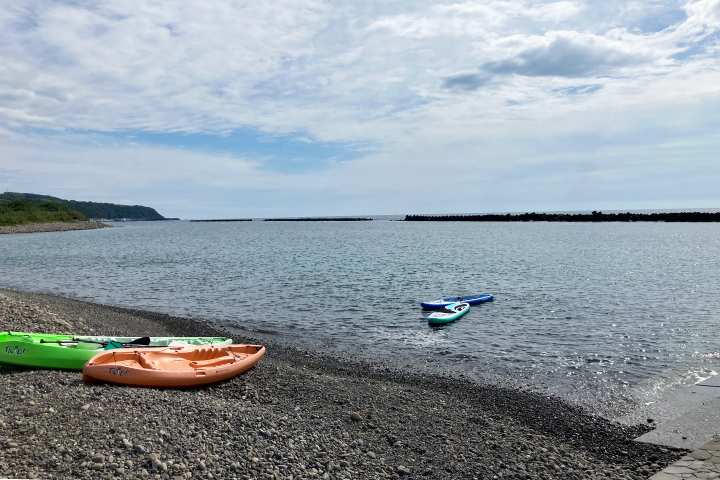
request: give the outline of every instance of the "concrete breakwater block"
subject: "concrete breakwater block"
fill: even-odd
[[[720,375],[714,375],[700,382],[699,382],[695,384],[699,386],[716,387],[720,387]]]
[[[682,449],[693,450],[701,447],[720,435],[720,397],[671,420],[665,421],[654,430],[638,437],[636,441]]]

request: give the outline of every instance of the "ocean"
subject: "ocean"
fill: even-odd
[[[633,405],[650,402],[663,391],[692,383],[720,370],[720,251],[720,224],[667,223],[478,223],[462,222],[422,223],[380,220],[369,222],[241,222],[237,223],[123,222],[102,230],[0,236],[0,286],[211,320],[247,335],[415,371],[443,374],[546,392],[610,417]],[[474,306],[458,322],[439,328],[428,326],[420,301],[477,293],[493,293],[494,301]]]

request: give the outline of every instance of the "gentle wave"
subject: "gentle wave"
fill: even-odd
[[[606,409],[623,402],[647,398],[652,392],[720,370],[717,340],[719,332],[720,284],[717,280],[720,226],[713,224],[656,224],[454,223],[432,224],[376,221],[372,222],[316,223],[248,222],[225,224],[177,222],[125,223],[116,228],[82,232],[10,235],[0,237],[0,281],[4,286],[58,294],[105,303],[215,320],[222,324],[294,343],[374,358],[408,368],[463,373],[468,376],[542,389],[579,403]],[[419,302],[440,297],[492,292],[496,300],[475,306],[460,321],[441,328],[429,327]]]

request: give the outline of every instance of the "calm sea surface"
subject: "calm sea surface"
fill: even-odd
[[[109,304],[212,319],[234,328],[251,330],[252,336],[375,359],[397,366],[503,382],[543,390],[606,413],[626,402],[645,402],[658,392],[720,371],[720,225],[683,223],[583,224],[541,223],[269,222],[236,223],[149,222],[116,224],[116,228],[91,231],[0,236],[0,285],[29,291],[46,292]],[[476,293],[494,293],[495,301],[475,306],[459,321],[442,328],[429,328],[420,301]]]

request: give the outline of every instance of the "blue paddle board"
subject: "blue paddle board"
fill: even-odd
[[[494,299],[493,295],[487,294],[480,294],[466,297],[458,297],[434,300],[435,301],[422,302],[421,306],[425,308],[443,308],[454,303],[460,302],[472,305],[481,303]]]

